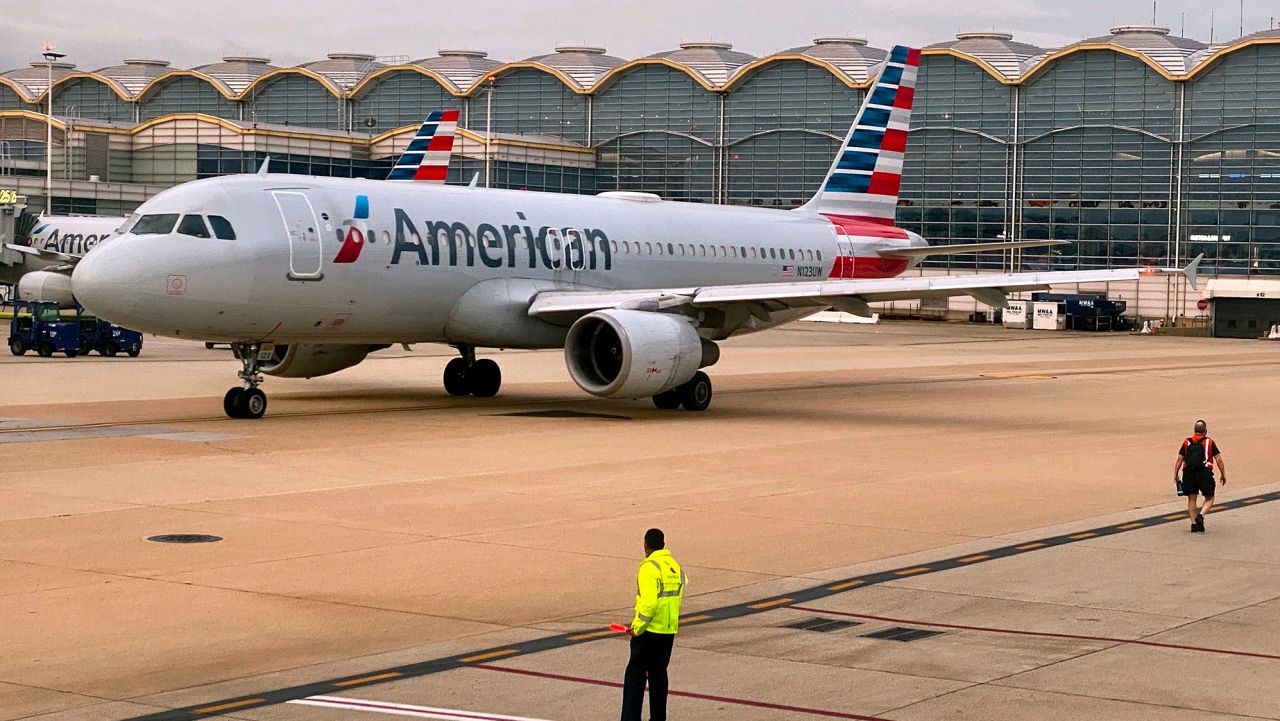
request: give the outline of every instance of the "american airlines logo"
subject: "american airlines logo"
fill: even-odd
[[[417,225],[405,210],[396,207],[394,212],[396,225],[394,250],[390,263],[414,262],[418,265],[474,266],[478,263],[488,268],[515,267],[579,270],[612,270],[612,261],[610,243],[606,233],[601,229],[490,223],[482,223],[473,228],[461,222],[426,220]],[[366,231],[366,238],[372,237],[372,231]]]

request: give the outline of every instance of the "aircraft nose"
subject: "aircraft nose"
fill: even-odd
[[[76,266],[72,275],[72,291],[76,300],[92,314],[122,325],[127,325],[133,315],[142,286],[142,270],[134,254],[129,252],[128,243],[115,242],[103,244],[89,252]]]

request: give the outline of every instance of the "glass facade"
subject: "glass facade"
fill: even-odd
[[[1050,55],[1033,48],[1012,62],[994,51],[990,63],[943,43],[923,52],[898,214],[899,224],[941,244],[1017,239],[1057,239],[1065,244],[1012,257],[945,256],[928,262],[938,268],[1076,269],[1180,263],[1203,252],[1206,273],[1280,273],[1280,31],[1220,49],[1167,37],[1176,58],[1121,47],[1124,37],[1095,39]],[[716,85],[697,69],[653,57],[584,78],[580,65],[572,87],[548,68],[521,63],[449,74],[452,91],[428,73],[396,68],[343,93],[300,71],[272,72],[230,100],[204,77],[169,75],[130,101],[96,78],[78,76],[56,84],[54,110],[90,133],[94,121],[110,122],[109,173],[112,182],[165,184],[256,169],[268,150],[246,132],[254,122],[280,127],[255,130],[256,137],[287,137],[286,150],[270,154],[292,173],[380,178],[392,161],[369,150],[396,129],[416,126],[432,109],[459,108],[472,140],[450,165],[450,181],[464,183],[485,167],[475,139],[491,129],[507,148],[529,147],[491,160],[488,176],[494,186],[575,193],[621,190],[649,191],[677,200],[793,208],[812,196],[859,105],[868,79],[834,60],[804,54],[815,47],[744,66],[741,54]],[[41,111],[42,104],[0,84],[0,134],[15,173],[31,173],[42,160],[43,139],[13,111]],[[104,167],[75,131],[65,152],[59,131],[54,174],[75,176]],[[195,113],[232,121],[231,126],[168,127],[163,118]],[[158,120],[164,127],[141,130],[136,123]],[[555,55],[538,62],[554,67]]]

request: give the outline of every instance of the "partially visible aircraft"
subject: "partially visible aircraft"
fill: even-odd
[[[712,402],[712,384],[703,370],[719,359],[717,340],[774,327],[831,308],[869,316],[871,302],[965,295],[1002,307],[1007,294],[1063,283],[1136,280],[1145,272],[1183,272],[1194,282],[1195,263],[1183,270],[1124,269],[941,277],[896,277],[928,256],[1053,245],[1058,241],[1022,241],[931,247],[921,236],[893,226],[920,51],[898,46],[891,51],[815,197],[794,211],[670,202],[648,193],[606,192],[594,197],[504,190],[385,184],[356,180],[278,175],[228,177],[197,181],[163,192],[143,205],[117,238],[86,257],[73,271],[78,296],[90,311],[119,324],[166,336],[232,343],[243,384],[226,392],[223,409],[234,418],[258,418],[267,410],[262,375],[314,378],[359,364],[371,351],[397,343],[445,342],[460,351],[444,370],[444,388],[452,395],[494,396],[501,386],[501,370],[492,359],[476,357],[479,348],[563,348],[570,376],[585,392],[607,398],[651,398],[658,408],[702,411]]]
[[[96,216],[41,216],[23,242],[8,245],[24,255],[22,265],[0,266],[0,282],[17,286],[17,297],[28,300],[50,300],[69,307],[75,303],[69,271],[74,264],[100,242],[115,233],[129,219],[124,217]],[[445,184],[460,113],[455,109],[443,109],[430,112],[388,175],[387,181]],[[268,168],[270,161],[268,157],[263,166]]]

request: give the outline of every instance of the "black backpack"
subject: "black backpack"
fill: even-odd
[[[1186,468],[1186,474],[1193,478],[1204,478],[1212,476],[1212,457],[1208,452],[1213,440],[1205,436],[1198,442],[1191,438],[1185,439],[1184,452],[1184,460]]]

